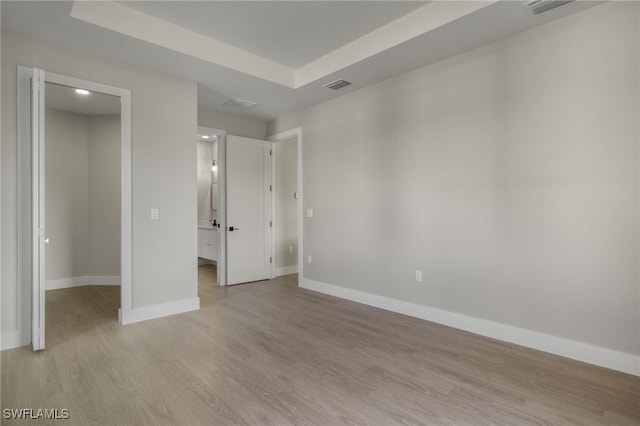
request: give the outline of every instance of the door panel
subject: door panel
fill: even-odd
[[[31,109],[32,125],[31,132],[32,144],[31,148],[32,172],[32,224],[33,228],[32,253],[32,340],[33,350],[40,350],[45,348],[45,251],[44,246],[45,242],[44,203],[45,192],[44,187],[44,124],[45,86],[44,71],[34,68],[32,72],[31,99]]]
[[[228,136],[226,154],[227,220],[226,224],[227,242],[227,285],[269,279],[271,276],[271,263],[272,259],[271,248],[271,173],[270,142],[233,136]]]

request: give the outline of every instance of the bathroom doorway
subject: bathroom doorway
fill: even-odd
[[[224,232],[220,232],[220,225],[224,218],[224,167],[223,156],[225,132],[220,130],[203,127],[199,127],[196,138],[197,150],[197,171],[198,257],[198,294],[201,301],[201,306],[206,306],[215,288],[223,283],[225,270],[224,265],[224,240]]]

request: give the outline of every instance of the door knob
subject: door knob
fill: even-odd
[[[49,244],[50,241],[49,238],[45,238],[47,239],[44,239],[44,243],[47,244]]]
[[[240,228],[231,226],[230,228],[229,226],[229,231],[238,231],[239,229]]]

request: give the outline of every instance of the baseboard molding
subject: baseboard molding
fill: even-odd
[[[640,356],[617,351],[568,339],[503,324],[439,309],[360,291],[307,279],[302,279],[300,287],[394,312],[430,321],[477,334],[584,362],[634,375],[640,376]]]
[[[286,275],[298,273],[298,268],[297,264],[292,266],[282,267],[278,267],[275,269],[275,273],[276,277]]]
[[[0,350],[2,351],[19,347],[24,346],[30,343],[30,335],[26,339],[22,336],[20,331],[16,330],[17,331],[3,332],[0,336]]]
[[[45,283],[45,290],[51,290],[75,287],[89,285],[120,285],[121,279],[119,275],[84,275],[86,276],[81,276],[65,278],[53,280],[47,280]]]
[[[173,315],[188,312],[200,309],[200,301],[198,297],[190,299],[185,299],[167,303],[135,308],[128,312],[121,310],[119,314],[122,324],[128,324]]]

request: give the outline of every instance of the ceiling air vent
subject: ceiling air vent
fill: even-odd
[[[524,7],[532,16],[536,16],[561,6],[574,2],[576,0],[530,0],[523,4]]]
[[[340,79],[324,85],[323,87],[325,87],[334,90],[338,90],[345,87],[352,85],[353,84],[345,80]]]
[[[254,107],[258,103],[251,101],[234,98],[227,101],[223,104],[224,106],[238,108],[244,109],[248,109]]]

